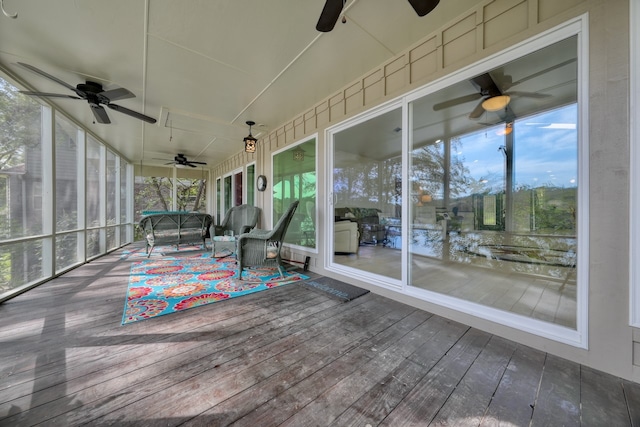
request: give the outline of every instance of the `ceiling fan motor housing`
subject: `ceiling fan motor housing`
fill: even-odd
[[[94,82],[88,81],[85,83],[81,83],[76,86],[76,87],[79,91],[93,93],[98,93],[103,92],[103,88],[101,84]]]

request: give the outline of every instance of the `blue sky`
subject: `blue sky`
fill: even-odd
[[[573,104],[565,107],[516,120],[513,131],[515,151],[515,187],[526,185],[532,187],[547,185],[568,188],[577,186],[577,106]],[[499,126],[488,128],[461,138],[462,146],[458,152],[453,152],[452,155],[462,156],[471,176],[478,180],[486,180],[494,189],[502,184],[504,177],[504,155],[498,148],[504,144],[504,137],[496,134],[503,128]]]

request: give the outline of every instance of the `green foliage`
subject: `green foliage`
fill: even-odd
[[[78,255],[77,250],[77,233],[71,233],[58,236],[56,239],[56,268],[60,269],[76,263]],[[76,229],[78,220],[76,212],[66,212],[58,216],[56,224],[56,228],[59,230],[65,230]]]
[[[575,232],[576,228],[576,206],[577,190],[574,188],[542,187],[534,190],[534,197],[535,229],[540,232],[550,233],[562,231]]]
[[[444,144],[440,143],[436,143],[423,146],[413,151],[411,157],[412,169],[411,167],[412,180],[416,183],[415,187],[419,188],[424,192],[431,195],[435,195],[442,194],[447,164],[445,157]],[[456,197],[462,194],[468,194],[470,190],[477,190],[473,192],[480,192],[483,185],[476,182],[469,175],[469,170],[464,165],[464,159],[459,156],[452,156],[448,168],[448,178],[451,197]],[[458,138],[451,138],[451,151],[459,151],[461,144]]]
[[[143,211],[167,211],[171,210],[188,211],[198,211],[202,209],[206,206],[206,185],[207,181],[203,179],[186,179],[180,178],[175,181],[177,193],[176,206],[173,210],[173,190],[174,180],[167,177],[137,177],[134,193],[134,218],[140,218]],[[136,226],[136,233],[133,239],[138,240],[144,238]]]
[[[3,293],[11,289],[11,282],[12,284],[11,275],[11,252],[2,252],[0,255],[0,293]]]
[[[26,96],[19,93],[17,89],[0,78],[0,171],[24,163],[27,148],[39,146],[41,137],[40,122],[41,108],[39,104]]]

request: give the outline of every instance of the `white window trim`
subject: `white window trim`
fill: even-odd
[[[629,274],[630,280],[630,305],[629,309],[630,317],[629,321],[631,326],[640,328],[640,267],[637,262],[640,257],[640,221],[638,217],[640,213],[640,171],[638,165],[640,161],[640,120],[636,120],[640,115],[640,79],[638,75],[640,71],[640,55],[637,50],[640,49],[640,30],[636,24],[640,21],[640,1],[631,0],[629,17],[630,23],[630,48],[629,52],[630,68],[630,107],[629,112],[630,122],[630,241],[629,262],[630,270]]]

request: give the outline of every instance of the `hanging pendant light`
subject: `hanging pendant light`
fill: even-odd
[[[299,146],[292,151],[292,156],[294,161],[300,162],[304,161],[304,159],[305,151]]]
[[[243,139],[245,148],[245,152],[250,153],[256,153],[257,139],[252,136],[251,131],[251,127],[256,123],[252,121],[247,121],[246,123],[249,127],[249,135]]]

